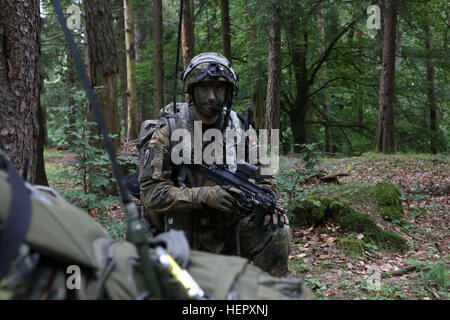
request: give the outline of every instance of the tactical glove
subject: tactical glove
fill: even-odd
[[[232,213],[236,210],[236,206],[235,199],[227,192],[219,186],[214,186],[212,187],[204,187],[198,188],[197,198],[194,205],[198,209],[203,209],[206,207],[213,209],[216,209],[224,213]]]

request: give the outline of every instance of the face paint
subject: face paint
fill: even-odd
[[[208,118],[216,116],[220,111],[218,108],[221,108],[225,102],[226,84],[222,82],[207,82],[203,83],[200,83],[194,87],[195,108],[197,109],[199,113]]]

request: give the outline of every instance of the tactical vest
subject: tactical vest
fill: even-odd
[[[175,141],[171,141],[172,133],[177,129],[183,128],[189,132],[191,139],[191,146],[194,146],[195,141],[194,114],[188,103],[177,103],[178,112],[173,115],[173,104],[168,105],[162,109],[159,116],[159,120],[147,120],[143,122],[137,144],[140,154],[141,159],[145,157],[145,148],[143,148],[153,135],[157,128],[167,126],[171,143],[171,149],[179,142]],[[190,243],[197,249],[198,228],[203,228],[205,232],[213,225],[220,222],[210,220],[214,218],[209,213],[195,212],[191,214],[171,212],[163,217],[146,208],[146,213],[153,225],[162,231],[167,231],[172,229],[183,230]],[[246,140],[244,133],[249,127],[246,119],[235,112],[231,110],[229,117],[227,128],[233,130],[237,133],[233,144],[226,144],[224,140],[224,159],[233,159],[232,164],[228,163],[231,172],[236,169],[236,146]],[[196,175],[192,166],[186,165],[175,165],[171,162],[172,172],[172,180],[178,186],[196,187],[203,186],[202,181],[195,180]],[[237,222],[235,217],[232,221],[220,221],[221,224],[230,225]],[[248,144],[245,144],[245,160],[248,160]],[[193,153],[190,158],[201,163],[201,159],[195,159]],[[166,164],[171,159],[165,159]],[[222,219],[228,219],[222,216]]]

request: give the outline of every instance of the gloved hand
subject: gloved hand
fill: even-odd
[[[234,198],[226,191],[219,186],[213,186],[211,187],[204,187],[198,188],[197,198],[195,202],[195,207],[198,209],[202,209],[206,206],[212,209],[216,209],[222,212],[227,213],[233,213],[236,209],[236,203]]]

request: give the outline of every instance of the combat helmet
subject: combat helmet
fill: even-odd
[[[184,82],[184,92],[189,93],[193,85],[202,81],[224,81],[228,83],[229,92],[230,98],[235,97],[237,90],[237,86],[238,76],[232,67],[228,59],[219,53],[207,52],[195,56],[191,61],[182,75],[182,79]]]

